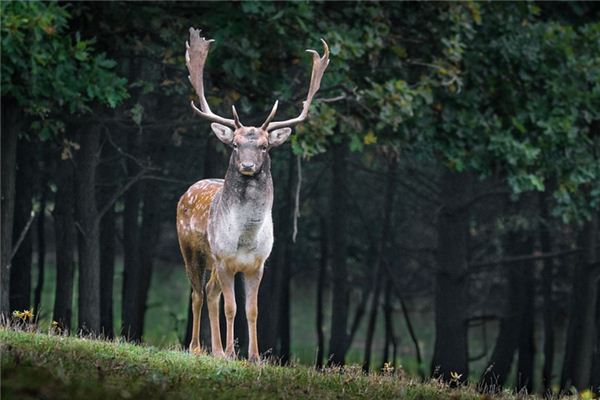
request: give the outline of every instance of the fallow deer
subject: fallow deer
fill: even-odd
[[[202,117],[213,122],[210,126],[218,138],[232,149],[225,179],[204,179],[193,184],[180,199],[177,208],[177,231],[181,251],[192,287],[193,328],[190,350],[195,353],[201,352],[199,339],[200,315],[204,297],[205,271],[211,274],[206,286],[206,295],[211,331],[212,355],[234,357],[234,318],[237,310],[234,293],[234,275],[239,272],[244,274],[246,314],[248,325],[248,358],[252,361],[259,361],[259,355],[256,330],[257,314],[257,297],[265,262],[271,251],[273,243],[272,207],[273,193],[269,150],[283,144],[291,133],[290,127],[306,120],[314,94],[318,91],[323,74],[329,62],[329,52],[327,44],[322,40],[324,48],[323,58],[315,50],[306,50],[313,54],[313,67],[308,93],[299,116],[290,120],[272,122],[278,107],[277,100],[265,122],[259,127],[243,126],[233,105],[232,109],[233,119],[224,118],[212,112],[205,98],[203,80],[203,71],[211,40],[200,37],[200,31],[190,27],[190,40],[186,44],[186,61],[190,81],[199,99],[200,109],[191,101],[192,109]],[[219,308],[221,292],[224,297],[224,306],[227,325],[225,353],[222,347],[219,323]]]

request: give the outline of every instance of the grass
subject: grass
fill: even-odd
[[[515,398],[507,392],[492,396],[479,394],[470,386],[452,389],[436,381],[422,382],[407,377],[400,371],[364,375],[357,366],[320,372],[304,366],[285,367],[267,364],[254,365],[242,360],[233,361],[217,359],[207,355],[196,356],[178,349],[168,350],[119,342],[43,334],[38,332],[25,332],[3,327],[0,331],[2,378],[2,399],[34,399],[41,398],[64,399],[80,398],[93,399],[126,399],[130,398],[159,399],[208,398],[212,400],[236,398],[251,399],[283,398],[346,399],[470,399]]]
[[[150,345],[160,347],[173,347],[178,345],[186,327],[189,285],[182,263],[159,260],[154,267],[148,301],[143,340]],[[316,352],[315,307],[316,292],[314,270],[294,275],[291,284],[291,347],[293,359],[300,364],[313,365]],[[402,365],[407,374],[417,376],[419,367],[429,372],[435,335],[433,323],[434,315],[425,298],[408,299],[411,319],[414,325],[423,359],[423,365],[419,366],[415,357],[415,350],[407,330],[401,310],[397,307],[393,311],[392,319],[399,342],[397,363]],[[469,363],[471,380],[476,381],[485,367],[498,331],[498,322],[490,322],[485,327],[471,328],[469,332],[469,351],[471,356],[484,354],[477,360]],[[47,261],[41,307],[35,313],[39,319],[38,324],[43,331],[50,327],[55,287],[56,273],[54,261],[50,257]],[[120,328],[123,267],[122,259],[118,258],[115,268],[114,291],[114,314],[115,334],[119,333]],[[365,343],[367,317],[361,324],[346,358],[349,363],[362,363]],[[383,319],[380,315],[377,321],[373,349],[372,367],[379,368],[384,362],[383,355]],[[330,291],[326,289],[324,313],[326,346],[330,331]],[[564,326],[556,328],[556,360],[562,360]],[[72,327],[77,326],[77,288],[75,288]],[[543,338],[538,320],[536,341],[538,349],[542,346]],[[540,388],[541,368],[535,368],[535,389]],[[516,379],[516,364],[507,379],[510,386]],[[536,355],[536,365],[541,366],[543,362],[543,353],[538,351]],[[560,362],[554,364],[554,375],[560,375]],[[33,282],[37,279],[37,268],[33,267]]]

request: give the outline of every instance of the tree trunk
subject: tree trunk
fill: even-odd
[[[140,298],[139,291],[140,274],[139,225],[140,203],[140,186],[137,182],[124,194],[123,229],[124,265],[122,295],[122,314],[121,335],[127,339],[135,341],[141,339],[142,329],[136,302]],[[138,155],[141,142],[141,133],[137,131],[128,133],[127,140],[128,153],[135,157]],[[138,165],[132,160],[128,158],[127,165],[128,179],[132,179],[139,171]]]
[[[96,200],[96,168],[98,161],[98,156],[100,140],[100,131],[98,127],[93,127],[80,134],[80,149],[76,157],[77,161],[77,209],[79,233],[79,274],[78,278],[79,288],[78,316],[79,318],[78,329],[86,333],[100,333],[100,228]]]
[[[100,321],[101,331],[104,336],[110,339],[114,337],[113,294],[114,284],[114,274],[116,251],[116,216],[115,207],[113,203],[101,217],[100,226],[100,251]],[[102,150],[102,160],[98,168],[100,187],[98,199],[100,207],[104,207],[108,202],[112,201],[112,196],[116,189],[115,182],[117,178],[114,163],[116,154],[112,146],[105,145]]]
[[[381,285],[382,277],[380,268],[377,268],[377,272],[374,277],[375,285],[373,292],[371,306],[367,328],[364,358],[362,368],[364,372],[368,372],[370,366],[372,347],[373,339],[375,331],[377,316],[379,308],[379,301],[381,289]]]
[[[597,296],[596,313],[595,330],[596,328],[596,343],[593,356],[591,372],[590,373],[590,386],[595,389],[595,394],[596,398],[600,398],[600,296]],[[600,293],[600,281],[599,279],[596,290]],[[598,264],[596,268],[600,267]]]
[[[155,252],[160,236],[160,208],[161,202],[160,189],[153,180],[145,183],[143,190],[143,197],[142,224],[140,234],[140,242],[139,246],[140,252],[140,279],[138,283],[138,297],[136,301],[137,310],[136,311],[137,315],[136,320],[139,321],[139,336],[134,339],[141,340],[143,333],[147,300],[151,281]]]
[[[520,266],[519,277],[519,283],[522,287],[521,296],[519,303],[520,310],[519,337],[519,355],[517,367],[517,378],[516,387],[519,392],[526,388],[527,393],[533,393],[534,358],[535,354],[534,333],[534,324],[535,278],[534,279],[535,266],[535,262],[525,262]],[[533,239],[529,234],[525,241],[523,249],[523,254],[533,254]]]
[[[374,336],[380,296],[382,280],[384,273],[384,266],[383,266],[385,254],[390,235],[394,201],[396,173],[397,162],[393,157],[388,160],[387,173],[387,177],[384,192],[384,202],[383,207],[384,211],[383,218],[381,222],[382,229],[378,244],[377,254],[374,260],[375,269],[374,286],[372,302],[365,346],[365,352],[363,366],[363,371],[368,372],[370,365],[372,342]]]
[[[519,348],[519,363],[517,371],[517,380],[516,384],[519,389],[531,384],[532,361],[533,350],[528,347],[533,344],[528,341],[533,339],[533,276],[534,268],[531,261],[524,261],[517,263],[512,263],[504,267],[507,274],[508,302],[500,324],[500,328],[495,347],[487,367],[480,381],[480,386],[487,390],[500,390],[505,383],[511,368],[515,353]],[[514,233],[510,233],[508,238],[507,251],[512,256],[531,254],[533,250],[532,236]]]
[[[598,235],[598,216],[594,215],[591,221],[586,223],[582,233],[582,242],[584,253],[578,263],[574,277],[573,290],[573,298],[568,329],[561,383],[562,389],[567,389],[571,386],[575,386],[579,390],[583,390],[589,387],[591,378],[592,362],[597,334],[595,324],[598,293],[598,266],[594,264],[599,260],[597,255]]]
[[[296,157],[290,147],[288,158],[288,173],[287,186],[284,193],[288,193],[286,204],[282,212],[285,217],[282,228],[281,244],[283,245],[283,263],[280,267],[282,270],[281,278],[280,307],[280,351],[279,355],[282,364],[288,364],[291,357],[291,332],[290,328],[291,320],[291,315],[290,290],[294,256],[293,257],[292,227],[294,223],[295,199],[295,185],[297,181]]]
[[[74,260],[75,234],[74,212],[75,206],[74,172],[72,159],[59,159],[57,163],[55,204],[53,213],[54,219],[56,250],[56,290],[53,314],[53,320],[59,323],[61,328],[69,331],[71,327],[73,295],[73,285],[75,265]]]
[[[385,330],[384,347],[382,357],[382,363],[381,367],[383,368],[385,363],[389,363],[391,366],[396,367],[397,339],[394,330],[392,310],[393,312],[392,284],[391,279],[387,276],[384,294],[384,307],[383,305]],[[392,355],[390,359],[390,346],[392,349]]]
[[[553,286],[554,264],[552,259],[543,260],[542,281],[543,311],[543,320],[544,342],[543,346],[544,362],[542,372],[543,395],[547,396],[552,393],[552,385],[554,357],[554,325],[555,307],[553,299]],[[552,250],[552,244],[550,232],[548,227],[550,223],[550,217],[547,206],[544,193],[540,192],[538,195],[540,214],[542,220],[539,233],[542,253],[550,253]]]
[[[9,293],[10,283],[10,269],[12,246],[13,222],[15,194],[15,180],[16,164],[17,142],[18,133],[22,116],[20,116],[18,107],[13,99],[9,98],[3,98],[1,109],[2,113],[1,158],[2,179],[1,180],[1,203],[0,207],[1,211],[0,254],[0,316],[9,318],[11,310],[10,309]]]
[[[238,351],[241,357],[247,356],[248,346],[248,327],[245,312],[245,294],[243,274],[238,273],[235,277],[235,295],[238,313],[237,311],[234,321],[234,328],[236,344],[238,348]]]
[[[18,144],[17,155],[17,176],[15,186],[15,202],[14,211],[13,242],[14,246],[19,246],[13,258],[11,263],[10,276],[10,310],[25,310],[31,308],[31,274],[32,252],[32,235],[29,222],[31,218],[33,191],[33,170],[35,161],[32,143],[23,138]],[[18,240],[26,228],[27,230],[23,240],[19,245]],[[39,312],[36,308],[35,313]]]
[[[315,364],[316,369],[322,369],[323,365],[324,347],[323,314],[324,293],[325,281],[327,273],[328,253],[328,243],[327,228],[325,219],[321,216],[320,221],[320,252],[321,250],[319,265],[317,287],[316,314],[317,346],[317,350]]]
[[[37,219],[37,263],[38,273],[34,296],[34,310],[39,311],[41,302],[45,276],[45,258],[46,250],[45,231],[46,211],[48,191],[48,177],[47,173],[43,173],[40,182],[40,210]],[[44,168],[48,168],[47,161],[47,157],[44,157]],[[38,314],[36,318],[40,318]]]
[[[466,380],[468,376],[468,352],[466,315],[468,307],[467,294],[467,260],[468,220],[469,212],[466,205],[471,196],[471,177],[467,172],[459,173],[446,171],[442,178],[440,198],[444,201],[443,207],[438,217],[438,246],[436,255],[437,261],[435,296],[435,328],[436,334],[432,364],[432,375],[449,382],[451,372],[461,375],[461,380]]]
[[[345,183],[347,168],[347,144],[343,142],[333,145],[331,150],[333,155],[330,211],[331,215],[331,249],[332,253],[331,268],[332,290],[331,323],[331,333],[329,347],[328,365],[344,365],[347,348],[348,335],[347,328],[349,295],[347,284],[346,256],[347,252],[347,221]]]

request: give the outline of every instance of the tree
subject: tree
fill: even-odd
[[[60,110],[66,109],[70,115],[80,115],[92,111],[91,105],[99,103],[113,107],[126,96],[125,80],[117,77],[111,69],[116,65],[103,54],[95,54],[93,47],[94,40],[82,40],[80,33],[69,30],[69,13],[65,7],[54,3],[40,3],[10,2],[2,4],[2,42],[4,58],[2,65],[2,95],[10,104],[14,103],[13,116],[23,112],[33,119],[30,128],[42,141],[59,136],[65,129],[65,115],[60,115]],[[6,190],[7,211],[13,198],[8,184]],[[6,163],[13,162],[4,170],[14,170],[14,163],[7,153]],[[8,127],[9,138],[20,133],[12,127]],[[4,220],[7,226],[12,226],[12,211]],[[92,270],[96,267],[92,264],[83,266],[83,277],[88,276],[85,272],[89,266]],[[11,245],[8,241],[2,250],[11,253]],[[2,274],[4,285],[8,284],[7,274]],[[2,293],[8,293],[8,286],[2,288]],[[93,322],[91,328],[98,328]],[[6,150],[13,151],[11,145]],[[6,313],[6,305],[1,310]]]

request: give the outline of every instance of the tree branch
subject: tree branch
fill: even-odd
[[[21,232],[19,237],[14,247],[13,248],[9,258],[9,262],[8,263],[7,268],[9,268],[12,261],[24,239],[32,224],[34,219],[35,219],[36,213],[34,210],[32,210],[28,221],[25,226]]]

